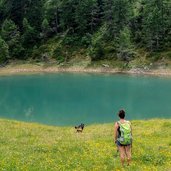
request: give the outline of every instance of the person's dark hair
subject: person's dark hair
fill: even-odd
[[[125,111],[123,109],[118,112],[118,116],[122,119],[126,118],[125,117]]]

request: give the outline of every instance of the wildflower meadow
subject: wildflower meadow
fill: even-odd
[[[131,165],[123,167],[121,166],[118,152],[113,140],[113,131],[114,123],[102,124],[86,125],[84,131],[81,133],[77,133],[74,128],[74,126],[67,127],[49,126],[33,123],[27,123],[0,119],[0,170],[5,171],[57,171],[125,171],[167,171],[171,170],[171,120],[154,119],[154,120],[131,121],[133,130],[132,161]]]

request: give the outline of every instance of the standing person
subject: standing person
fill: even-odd
[[[131,153],[132,137],[132,132],[131,123],[129,121],[125,120],[125,112],[124,110],[120,110],[118,113],[120,120],[115,123],[114,128],[114,139],[117,146],[120,154],[120,158],[122,166],[124,166],[125,159],[127,158],[127,164],[129,165],[131,161]]]

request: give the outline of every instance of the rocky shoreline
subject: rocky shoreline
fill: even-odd
[[[125,74],[132,74],[145,75],[164,76],[171,76],[171,69],[161,69],[147,70],[139,68],[135,68],[128,70],[123,70],[116,68],[103,67],[95,68],[74,67],[63,67],[53,66],[45,67],[34,65],[18,65],[16,66],[9,66],[0,68],[0,75],[7,75],[24,74],[43,73],[56,73],[61,72],[86,73],[103,73],[118,74],[116,73]]]

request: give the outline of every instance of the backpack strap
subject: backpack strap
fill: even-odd
[[[125,120],[124,123],[122,123],[119,121],[117,121],[119,127],[122,127],[122,124],[129,124],[131,127],[131,125],[130,121]]]
[[[121,122],[119,121],[117,121],[118,126],[120,126]]]
[[[127,124],[131,125],[130,122],[130,121],[125,120],[124,124],[125,123],[129,123]],[[119,125],[123,124],[119,121],[117,121],[118,125]]]
[[[121,136],[120,127],[120,123],[121,125],[120,121],[117,121],[118,126],[118,130],[117,128],[118,135],[117,139]]]

